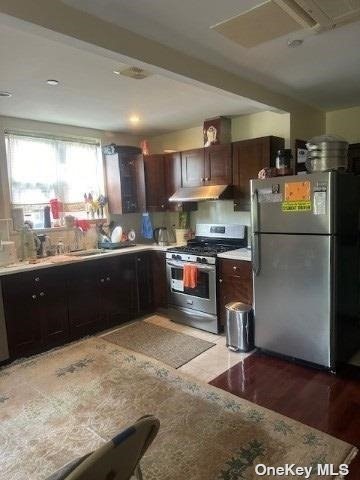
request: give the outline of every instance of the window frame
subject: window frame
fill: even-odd
[[[102,170],[102,180],[99,185],[103,195],[107,196],[107,188],[105,174],[105,167],[104,158],[102,154],[102,143],[100,137],[95,137],[71,135],[57,135],[40,132],[4,129],[3,132],[2,146],[4,150],[4,154],[5,162],[3,162],[3,169],[1,173],[0,180],[5,187],[6,184],[6,190],[4,187],[4,199],[6,205],[3,210],[7,217],[11,218],[11,213],[13,208],[20,207],[30,210],[45,206],[49,204],[49,202],[29,204],[31,203],[14,203],[12,197],[11,161],[8,154],[9,142],[9,135],[38,139],[51,140],[55,142],[63,142],[96,146],[99,150],[99,159]],[[82,202],[65,202],[70,208],[69,213],[74,210],[76,205],[82,204]]]

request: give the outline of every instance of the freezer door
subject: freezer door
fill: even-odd
[[[329,367],[333,365],[332,330],[333,326],[331,302],[331,246],[332,240],[330,236],[262,234],[259,238],[259,262],[257,275],[254,275],[255,311],[255,345],[260,348],[324,366]]]
[[[326,234],[333,233],[334,229],[334,205],[335,179],[334,172],[324,172],[309,175],[297,176],[276,177],[264,180],[251,180],[251,210],[253,231],[269,233],[303,233]]]

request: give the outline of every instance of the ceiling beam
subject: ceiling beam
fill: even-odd
[[[0,0],[0,13],[25,21],[52,32],[74,39],[139,61],[159,68],[180,76],[254,100],[284,111],[291,112],[307,109],[311,111],[320,111],[315,108],[282,94],[274,92],[263,86],[200,60],[192,57],[153,40],[144,37],[131,31],[69,6],[58,0]]]

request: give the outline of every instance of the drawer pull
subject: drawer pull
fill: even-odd
[[[44,292],[40,292],[40,296],[43,297],[45,296],[45,293]]]
[[[219,283],[222,283],[223,281],[223,279],[221,278],[219,278]]]
[[[234,264],[233,269],[235,272],[237,269],[237,268]]]
[[[33,294],[32,296],[32,300],[33,298],[35,300],[37,297],[37,295]]]
[[[104,283],[105,281],[104,277],[103,279],[102,277],[100,280],[101,283]]]
[[[39,277],[35,277],[34,281],[35,279],[35,282],[39,282],[40,280],[40,278]]]
[[[106,280],[107,281],[109,282],[111,279],[110,277],[107,277]]]

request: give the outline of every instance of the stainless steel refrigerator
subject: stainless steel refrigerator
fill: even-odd
[[[300,176],[290,176],[251,181],[251,206],[255,323],[255,345],[263,350],[334,370],[338,362],[345,362],[360,346],[359,303],[359,210],[360,178],[351,174],[332,172],[324,172]]]

